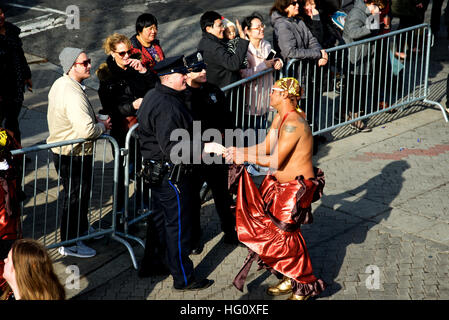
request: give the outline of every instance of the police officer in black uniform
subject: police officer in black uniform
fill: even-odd
[[[192,179],[191,164],[202,160],[194,157],[200,157],[205,153],[212,153],[221,154],[226,150],[223,146],[216,143],[204,143],[192,139],[192,117],[184,102],[184,95],[183,91],[186,87],[186,70],[184,56],[179,56],[166,59],[156,64],[154,69],[162,81],[146,94],[137,113],[139,125],[139,139],[144,162],[142,173],[144,179],[150,186],[152,191],[151,198],[153,211],[151,218],[156,233],[154,237],[147,238],[146,247],[139,273],[143,274],[147,270],[149,274],[159,271],[166,265],[174,279],[174,288],[178,290],[198,290],[208,288],[214,281],[206,279],[195,279],[192,260],[190,260],[192,223]]]
[[[192,114],[194,121],[200,122],[202,134],[209,129],[215,129],[217,134],[219,134],[221,139],[220,143],[224,143],[224,137],[225,129],[232,128],[232,114],[229,109],[225,95],[219,87],[213,84],[207,83],[206,67],[201,50],[185,57],[189,73],[187,75],[186,103]],[[194,214],[195,220],[193,226],[193,247],[192,254],[200,254],[203,248],[201,240],[200,213],[201,203],[199,194],[204,182],[211,188],[216,209],[220,219],[221,224],[221,228],[224,233],[224,242],[230,244],[237,244],[239,243],[235,227],[235,217],[231,211],[231,207],[233,200],[228,190],[228,165],[224,163],[224,158],[216,156],[213,160],[213,164],[204,164],[194,167],[195,186],[194,193],[195,207]]]

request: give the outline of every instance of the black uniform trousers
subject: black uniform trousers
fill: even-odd
[[[167,173],[159,186],[151,188],[151,201],[153,212],[150,217],[149,221],[144,258],[142,262],[143,268],[160,263],[167,265],[174,280],[174,287],[180,288],[190,284],[194,279],[194,272],[193,263],[189,257],[191,249],[192,221],[192,196],[193,186],[192,181],[188,176],[175,185],[169,181]]]
[[[60,233],[62,241],[73,239],[86,234],[88,230],[88,215],[89,201],[91,186],[92,164],[92,156],[73,156],[72,161],[70,156],[61,155],[53,153],[53,159],[56,170],[60,176],[63,186],[63,210],[61,218],[61,222]],[[80,189],[81,191],[81,199],[80,196]]]
[[[231,207],[233,204],[233,200],[228,189],[228,165],[224,164],[211,164],[209,165],[203,165],[196,169],[194,185],[194,199],[195,203],[194,205],[192,242],[194,247],[199,245],[202,232],[201,231],[200,217],[201,201],[199,194],[204,182],[211,188],[216,209],[220,219],[221,228],[224,233],[235,233],[235,217],[231,211]]]

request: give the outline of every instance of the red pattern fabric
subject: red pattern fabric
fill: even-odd
[[[17,177],[21,177],[21,172],[17,172],[23,156],[17,156],[13,159],[10,153],[11,150],[21,149],[21,146],[14,137],[14,134],[9,130],[5,129],[7,136],[7,144],[0,151],[0,153],[3,158],[8,159],[9,169],[0,173],[0,241],[5,240],[14,240],[22,237],[22,231],[20,227],[20,203],[23,199],[19,189],[20,183]],[[0,262],[0,293],[6,284],[5,280],[2,276],[3,274],[4,262],[2,259]],[[0,130],[4,130],[4,128],[0,128]]]
[[[141,54],[141,61],[144,66],[152,70],[154,66],[157,62],[146,49],[142,46],[141,49],[134,47],[132,47],[132,54],[139,53]],[[164,60],[165,57],[162,49],[159,45],[155,44],[153,44],[153,46],[157,53],[160,59],[160,61]]]
[[[257,188],[247,171],[243,170],[239,183],[237,194],[236,215],[236,226],[239,240],[246,245],[249,249],[257,254],[264,264],[278,272],[296,281],[297,294],[307,294],[318,295],[325,287],[324,282],[314,276],[311,262],[304,239],[299,228],[300,222],[292,216],[292,212],[310,211],[311,202],[317,199],[317,194],[321,194],[324,184],[315,179],[306,180],[301,176],[291,182],[279,183],[273,175],[267,175],[259,188]],[[293,225],[299,226],[295,231],[284,231]],[[238,277],[242,278],[240,272]],[[244,269],[249,267],[244,265]]]

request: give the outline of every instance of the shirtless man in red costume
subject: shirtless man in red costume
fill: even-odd
[[[310,259],[304,240],[300,231],[300,224],[312,223],[311,203],[320,198],[324,184],[324,176],[321,170],[313,167],[312,161],[313,145],[313,137],[304,113],[298,106],[301,93],[301,89],[297,80],[293,78],[284,78],[277,81],[271,90],[270,103],[278,112],[264,142],[247,148],[228,147],[225,155],[228,161],[232,161],[238,164],[249,162],[274,169],[276,171],[267,175],[258,189],[245,169],[239,179],[236,208],[236,226],[239,240],[249,248],[250,253],[233,284],[241,291],[243,284],[252,262],[258,257],[259,264],[268,269],[282,280],[276,285],[268,288],[267,293],[271,295],[290,294],[289,300],[303,300],[321,293],[325,287],[325,283],[314,276]]]

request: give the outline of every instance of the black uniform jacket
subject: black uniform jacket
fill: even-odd
[[[141,148],[141,153],[145,159],[170,161],[174,163],[179,163],[170,157],[172,150],[176,150],[176,159],[181,159],[181,163],[199,163],[201,160],[201,155],[204,145],[201,141],[201,134],[199,131],[199,136],[193,137],[193,118],[184,101],[185,97],[185,93],[181,91],[177,91],[161,84],[157,83],[154,89],[150,90],[145,96],[141,105],[137,113],[137,117],[139,125],[139,137]]]
[[[229,110],[228,102],[222,90],[213,84],[205,83],[199,88],[195,88],[188,86],[185,91],[186,97],[186,103],[193,116],[193,120],[197,121],[201,121],[201,130],[204,131],[211,128],[216,129],[223,133],[225,129],[232,128],[233,120],[232,114]]]

